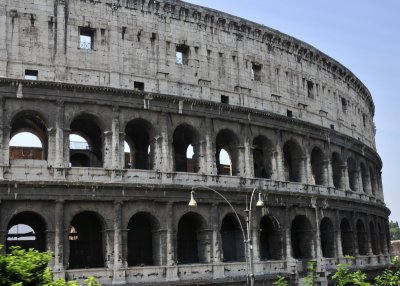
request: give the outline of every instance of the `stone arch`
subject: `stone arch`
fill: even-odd
[[[126,125],[125,130],[125,139],[130,149],[130,164],[132,168],[136,169],[153,170],[154,150],[154,139],[155,133],[154,128],[152,124],[146,120],[140,118],[129,121]]]
[[[86,268],[93,268],[104,267],[104,249],[103,242],[104,222],[98,213],[90,211],[84,211],[74,216],[71,222],[69,236],[70,251],[69,262],[69,269]]]
[[[347,160],[347,167],[349,183],[349,186],[352,191],[357,191],[356,186],[357,188],[356,179],[356,165],[355,161],[352,157],[348,157]]]
[[[216,137],[216,157],[217,173],[220,175],[230,175],[235,176],[239,174],[239,152],[238,150],[239,140],[235,133],[228,129],[224,129],[219,131]],[[219,156],[222,149],[224,149],[228,154],[230,158],[231,166],[227,166],[220,164],[220,160]]]
[[[371,188],[372,195],[376,195],[376,191],[377,185],[376,175],[372,166],[370,166],[369,169],[369,173]]]
[[[181,217],[178,224],[177,241],[177,259],[179,264],[184,264],[203,263],[207,262],[207,258],[208,254],[206,250],[206,245],[208,241],[206,234],[201,231],[206,229],[206,223],[203,217],[199,214],[192,212],[188,212]]]
[[[342,188],[343,182],[343,171],[342,173],[343,167],[343,162],[339,153],[333,151],[331,160],[332,168],[332,173],[333,183],[335,187],[335,188],[339,189]]]
[[[367,193],[368,182],[370,181],[368,175],[365,165],[362,161],[360,164],[360,172],[362,185],[362,189],[364,193]]]
[[[325,217],[321,220],[320,227],[320,232],[321,248],[323,257],[329,258],[333,258],[335,256],[334,237],[334,229],[332,221],[329,218]]]
[[[276,217],[267,215],[262,218],[260,222],[260,260],[278,260],[282,259],[283,248],[283,244],[280,224]]]
[[[295,140],[291,139],[286,142],[283,147],[284,166],[285,178],[286,181],[301,182],[304,171],[304,163],[303,152],[299,144]]]
[[[193,172],[198,173],[200,165],[199,162],[199,134],[195,128],[190,125],[184,123],[178,126],[175,130],[173,136],[173,144],[174,156],[175,170],[179,172]],[[194,153],[192,158],[187,158],[187,152],[190,145],[192,146]]]
[[[379,252],[383,254],[385,249],[385,234],[383,228],[382,228],[380,223],[378,221],[377,226],[379,241]]]
[[[342,248],[343,256],[349,255],[352,256],[354,255],[354,246],[353,242],[354,236],[349,222],[347,218],[343,218],[341,221],[340,225],[341,237]]]
[[[79,115],[75,116],[71,122],[70,127],[70,134],[75,134],[80,136],[86,140],[87,146],[86,148],[75,148],[70,144],[70,162],[72,167],[78,166],[93,167],[102,167],[103,163],[103,124],[97,116],[87,113],[82,113]]]
[[[39,139],[41,143],[41,147],[14,147],[10,146],[10,159],[28,159],[47,160],[48,152],[48,124],[45,117],[40,113],[36,111],[30,110],[25,110],[19,112],[13,116],[10,125],[10,140],[16,135],[23,132],[27,132],[32,134]]]
[[[157,220],[150,214],[146,212],[139,212],[132,216],[128,223],[128,242],[127,240],[128,257],[127,258],[128,266],[132,266],[155,265],[159,257],[157,241],[157,234],[156,230],[159,229],[159,224]]]
[[[27,250],[30,248],[33,248],[40,251],[46,251],[46,229],[47,229],[45,221],[40,215],[35,212],[29,211],[23,211],[13,216],[9,222],[7,228],[6,250],[8,253],[11,246],[19,246]]]
[[[254,176],[256,178],[263,178],[270,179],[272,174],[272,159],[274,148],[272,142],[264,136],[260,135],[255,137],[253,141],[253,154]]]
[[[313,231],[312,226],[310,222],[306,216],[302,215],[297,215],[292,222],[291,227],[291,235],[292,253],[294,258],[299,259],[309,259],[313,257],[313,248],[312,246],[314,237],[313,236]]]
[[[376,232],[375,225],[372,221],[369,224],[370,240],[372,249],[372,253],[375,255],[378,255],[379,253],[379,245],[378,241],[379,239]]]
[[[319,147],[314,147],[311,152],[311,160],[310,158],[311,163],[312,179],[313,184],[318,185],[323,185],[325,184],[324,179],[324,155],[322,151]]]
[[[235,214],[227,214],[222,221],[221,230],[220,229],[221,236],[223,256],[223,262],[245,261],[244,240],[242,230]]]
[[[357,238],[359,254],[362,255],[367,255],[368,253],[368,239],[367,232],[364,225],[363,221],[360,218],[357,222],[356,229],[357,227]]]

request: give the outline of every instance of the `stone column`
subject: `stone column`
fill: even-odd
[[[65,269],[64,266],[64,230],[64,201],[62,200],[57,200],[55,203],[55,234],[54,241],[55,245],[54,254],[54,262],[53,271],[62,271]]]
[[[352,214],[353,227],[352,225],[353,233],[353,242],[354,252],[354,256],[358,256],[359,254],[358,236],[357,231],[357,226],[356,228],[357,223],[356,216],[354,212]]]
[[[333,178],[333,174],[331,162],[329,159],[325,159],[323,163],[324,163],[324,182],[325,186],[332,187],[334,187]]]
[[[321,247],[320,227],[320,223],[319,212],[320,211],[318,206],[315,206],[315,246],[315,258],[322,258],[323,256],[322,250]],[[320,264],[319,266],[321,266]]]
[[[286,207],[285,212],[285,230],[286,250],[286,260],[293,260],[291,244],[291,224],[289,214],[290,216],[290,212],[288,207]]]
[[[336,228],[335,232],[336,238],[336,242],[337,258],[343,258],[342,240],[341,237],[340,219],[339,211],[336,211]]]
[[[167,235],[166,239],[167,261],[167,266],[166,281],[174,281],[179,280],[178,273],[178,269],[176,265],[175,235],[174,225],[174,217],[173,202],[167,202],[166,207],[166,217]]]
[[[367,255],[371,256],[372,255],[373,255],[372,245],[370,227],[369,220],[370,222],[370,217],[368,214],[366,217],[366,229],[367,235],[368,247],[368,251]]]
[[[158,146],[156,148],[159,154],[155,154],[157,158],[155,163],[156,169],[162,171],[173,171],[173,160],[171,152],[169,136],[170,132],[169,119],[167,114],[161,113],[159,117],[159,129],[160,135],[155,138],[155,142]]]
[[[284,161],[283,148],[280,136],[280,130],[277,130],[276,133],[276,176],[276,180],[281,181],[285,181],[284,168]]]
[[[347,164],[344,164],[341,166],[342,170],[342,174],[341,189],[346,191],[349,190],[350,190],[350,186],[348,172]]]
[[[102,140],[103,144],[103,168],[110,169],[112,169],[112,138],[113,134],[112,130],[107,130],[103,132],[103,136]]]
[[[363,193],[363,185],[362,183],[361,172],[359,168],[357,169],[356,169],[354,173],[355,181],[355,186],[356,192]]]
[[[218,203],[213,203],[211,211],[212,217],[212,261],[215,263],[220,263],[221,261],[221,248],[219,236],[220,232],[219,231],[219,218]]]
[[[252,211],[251,233],[252,237],[252,244],[253,250],[252,248],[253,256],[253,261],[255,262],[259,262],[260,260],[260,254],[259,237],[260,233],[259,231],[260,227],[259,226],[260,218],[260,213],[258,209],[254,208]]]
[[[305,156],[303,158],[304,167],[304,171],[302,177],[302,182],[308,184],[312,184],[312,175],[313,175],[312,171],[310,154],[307,149],[305,152]]]
[[[67,166],[67,162],[65,162],[64,151],[64,120],[65,122],[64,114],[65,116],[64,101],[57,101],[57,112],[58,112],[55,124],[54,152],[54,175],[53,175],[55,179],[61,180],[65,179],[65,174],[63,168]]]
[[[254,177],[254,169],[252,151],[253,151],[249,136],[245,136],[244,141],[243,156],[244,162],[243,167],[245,168],[241,168],[241,173],[243,177]],[[245,128],[248,129],[248,127]]]
[[[6,243],[7,229],[4,229],[2,228],[7,226],[2,224],[5,224],[3,216],[3,205],[1,199],[0,201],[0,244],[4,246],[0,249],[0,255],[3,254],[5,254],[5,247]]]
[[[119,108],[117,107],[113,107],[113,116],[111,124],[111,130],[112,134],[111,143],[111,169],[121,169],[123,168],[123,164],[121,160],[121,152],[123,152],[124,148],[124,147],[123,143],[121,146],[120,137],[119,138],[120,134],[119,113]]]
[[[125,272],[120,269],[124,266],[122,246],[123,243],[122,238],[122,201],[115,201],[114,204],[114,252],[113,275],[113,280],[112,285],[126,285],[125,276]]]
[[[63,146],[64,146],[63,150],[64,156],[63,154],[64,162],[64,166],[69,167],[70,161],[70,142],[69,138],[71,131],[70,129],[66,128],[64,128],[63,133]]]
[[[0,35],[3,37],[0,37],[0,77],[7,77],[7,64],[8,60],[7,39],[7,35],[6,31],[7,23],[7,17],[5,13],[0,16]],[[2,1],[4,2],[0,5],[0,11],[6,11],[6,2]]]
[[[60,81],[62,82],[66,80],[66,65],[67,43],[67,37],[66,33],[67,29],[66,28],[68,24],[65,16],[67,13],[65,5],[66,5],[65,1],[58,1],[56,9],[57,9],[57,15],[56,24],[57,22],[56,28],[57,30],[55,35],[57,35],[57,44],[55,54],[55,81]]]
[[[206,162],[206,166],[205,173],[211,175],[217,175],[217,169],[215,159],[215,155],[216,151],[215,146],[215,140],[216,140],[214,132],[214,128],[212,120],[209,118],[205,118],[205,154],[204,154],[206,158],[205,160]]]

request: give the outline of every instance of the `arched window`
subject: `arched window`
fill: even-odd
[[[343,174],[342,170],[343,168],[343,164],[342,160],[340,156],[337,152],[333,152],[332,155],[331,161],[332,167],[333,183],[335,187],[335,188],[339,189],[342,188],[343,182]]]
[[[219,175],[230,175],[235,176],[239,174],[239,156],[237,147],[239,142],[237,137],[231,130],[225,129],[219,132],[216,138],[216,155],[217,171]],[[228,155],[231,165],[227,165],[226,154]],[[221,153],[223,149],[227,154]],[[225,165],[221,160],[225,159]],[[224,156],[221,155],[224,154]]]
[[[8,225],[7,231],[6,249],[8,253],[10,246],[19,246],[27,250],[30,248],[33,248],[40,251],[46,251],[46,227],[44,222],[42,218],[37,214],[33,212],[27,211],[13,216]]]
[[[369,180],[365,165],[362,163],[360,163],[360,169],[362,185],[362,189],[364,193],[367,193],[367,188]]]
[[[324,179],[324,163],[323,154],[320,148],[316,147],[315,146],[312,150],[311,155],[311,168],[312,174],[313,184],[318,185],[323,185],[325,184]]]
[[[205,223],[203,218],[199,215],[193,212],[189,212],[182,216],[180,220],[179,219],[177,238],[177,242],[178,250],[177,248],[178,263],[182,264],[203,263],[207,262],[208,254],[206,248],[206,244],[209,243],[205,234],[200,231],[205,229]]]
[[[271,216],[264,216],[260,223],[260,260],[278,260],[282,259],[283,244],[280,229],[280,225],[278,221],[275,217]]]
[[[359,254],[362,255],[367,255],[368,253],[368,242],[367,233],[364,224],[361,220],[358,220],[357,223],[357,235]]]
[[[222,222],[221,231],[221,235],[223,254],[223,261],[226,262],[241,261],[245,261],[245,257],[244,244],[243,234],[236,216],[231,214],[224,217]]]
[[[20,159],[41,160],[47,160],[48,140],[48,134],[46,124],[42,117],[37,112],[31,111],[23,111],[15,115],[11,121],[10,140],[10,160]]]
[[[374,223],[371,221],[369,225],[371,246],[372,246],[372,251],[374,255],[378,255],[379,253],[379,246],[378,239]]]
[[[321,246],[323,257],[329,258],[333,258],[335,256],[334,245],[334,232],[333,225],[330,219],[325,217],[321,220],[320,227],[320,234]]]
[[[347,160],[347,165],[349,182],[349,186],[352,191],[356,191],[356,166],[355,162],[353,158],[349,157]]]
[[[271,142],[267,138],[263,136],[256,136],[253,141],[253,155],[254,173],[254,177],[259,178],[263,178],[270,179],[272,174],[272,162],[273,146]]]
[[[153,239],[153,235],[155,235],[155,219],[150,215],[146,213],[141,212],[134,215],[130,220],[128,226],[128,266],[154,265],[155,263],[154,255],[156,254],[153,250],[153,244],[157,243],[156,239]]]
[[[291,240],[293,257],[297,259],[309,259],[313,257],[313,252],[312,246],[313,240],[313,232],[311,224],[309,220],[303,215],[299,215],[292,221],[291,228]]]
[[[103,163],[103,138],[101,129],[98,123],[100,121],[95,116],[88,114],[81,114],[72,121],[70,126],[71,132],[69,140],[70,140],[70,163],[72,167],[102,167]]]
[[[198,172],[199,168],[198,156],[199,150],[198,151],[199,143],[199,136],[196,130],[191,126],[187,124],[182,124],[177,127],[174,132],[173,138],[173,142],[175,162],[175,170],[181,172]]]
[[[91,268],[104,267],[103,252],[103,226],[99,217],[95,212],[85,211],[75,216],[71,222],[69,238],[70,250],[69,265],[70,269],[85,268]]]
[[[301,182],[303,173],[304,166],[303,153],[299,145],[293,140],[289,140],[284,144],[283,148],[284,158],[284,162],[285,180],[295,182]]]
[[[147,121],[142,119],[134,119],[127,124],[125,128],[126,137],[125,138],[130,150],[130,167],[136,169],[153,170],[154,145],[154,129],[152,125]]]
[[[350,255],[350,256],[354,255],[354,246],[353,242],[354,236],[350,224],[346,218],[343,218],[340,225],[341,235],[341,239],[343,256]]]

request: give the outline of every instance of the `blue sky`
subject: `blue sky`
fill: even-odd
[[[310,44],[338,61],[351,70],[368,88],[372,94],[376,109],[374,120],[377,128],[376,140],[378,151],[383,161],[383,185],[386,205],[393,211],[389,219],[400,221],[400,193],[397,187],[397,172],[400,161],[400,129],[398,125],[400,121],[395,115],[400,115],[400,98],[398,86],[400,79],[400,0],[337,0],[333,1],[323,0],[277,0],[186,0],[188,2],[216,9],[259,23],[295,37]]]

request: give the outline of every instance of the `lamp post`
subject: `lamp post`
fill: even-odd
[[[250,279],[250,285],[253,286],[254,284],[254,271],[253,264],[252,241],[252,237],[250,228],[251,220],[252,204],[255,192],[258,188],[254,188],[251,194],[250,201],[248,205],[246,197],[246,207],[245,211],[246,215],[246,232],[244,229],[242,223],[238,214],[236,210],[224,195],[212,188],[205,186],[199,186],[197,187],[192,187],[191,198],[188,204],[191,207],[197,207],[197,203],[194,197],[194,189],[206,189],[211,191],[215,193],[221,197],[230,207],[234,213],[239,224],[243,237],[245,252],[245,257],[247,277],[247,285]],[[264,203],[261,196],[261,191],[259,191],[258,198],[256,205],[258,207],[263,207]]]

